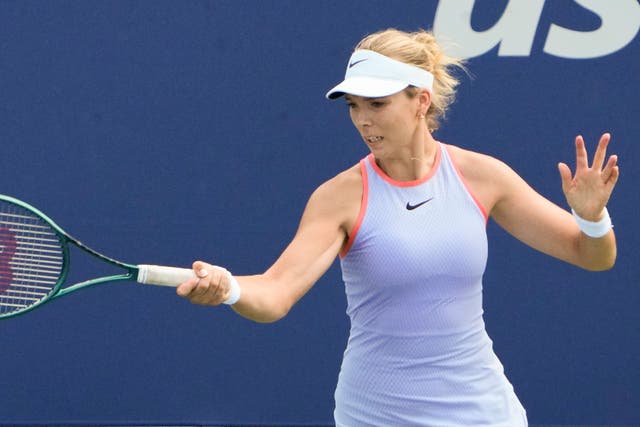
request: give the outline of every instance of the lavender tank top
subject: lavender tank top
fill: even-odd
[[[443,144],[439,148],[431,174],[417,181],[407,182],[394,181],[379,168],[371,154],[360,162],[364,188],[360,214],[345,249],[340,255],[343,278],[345,283],[351,329],[336,389],[334,418],[337,426],[466,426],[520,427],[527,425],[525,412],[505,375],[485,329],[482,302],[482,279],[487,259],[486,212],[471,194]]]

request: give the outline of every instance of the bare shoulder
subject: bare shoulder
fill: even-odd
[[[494,157],[477,152],[450,145],[447,145],[447,149],[460,171],[466,179],[489,179],[497,172],[505,172],[510,169],[505,163]]]
[[[496,204],[508,192],[512,189],[512,185],[523,184],[518,175],[505,163],[494,157],[447,144],[447,149],[458,169],[473,195],[481,202],[487,212],[491,212]]]
[[[336,175],[319,186],[310,197],[305,214],[314,215],[320,215],[325,218],[338,222],[340,227],[348,231],[358,215],[363,191],[363,184],[360,168],[357,164]]]
[[[318,191],[333,193],[347,193],[347,195],[354,192],[362,192],[362,175],[360,171],[360,165],[356,164],[335,176],[318,187]],[[342,194],[335,194],[335,196],[339,196]]]

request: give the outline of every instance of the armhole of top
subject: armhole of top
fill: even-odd
[[[455,171],[470,197],[471,197],[484,219],[485,223],[489,222],[488,221],[488,214],[485,208],[480,201],[471,190],[464,176],[460,170],[458,165],[447,144],[442,144],[447,152],[451,163]]]
[[[363,189],[359,213],[355,223],[350,233],[349,234],[349,238],[344,248],[339,254],[339,258],[344,258],[349,251],[356,237],[361,225],[365,215],[367,207],[368,197],[368,175],[366,166],[364,158],[360,162],[360,170],[361,172]]]

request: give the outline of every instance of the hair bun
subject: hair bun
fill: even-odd
[[[460,59],[449,56],[442,48],[431,31],[423,30],[412,32],[405,32],[394,28],[390,28],[369,35],[362,39],[356,46],[356,50],[361,49],[371,50],[400,61],[426,70],[434,75],[434,80],[430,106],[426,116],[428,129],[438,129],[440,120],[444,117],[449,107],[455,99],[456,89],[460,80],[453,74],[456,68],[464,70],[464,62]]]

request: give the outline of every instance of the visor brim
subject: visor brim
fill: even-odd
[[[327,99],[336,99],[346,94],[372,98],[389,96],[399,92],[409,86],[408,83],[371,77],[358,76],[354,76],[348,78],[333,88],[325,95]]]

